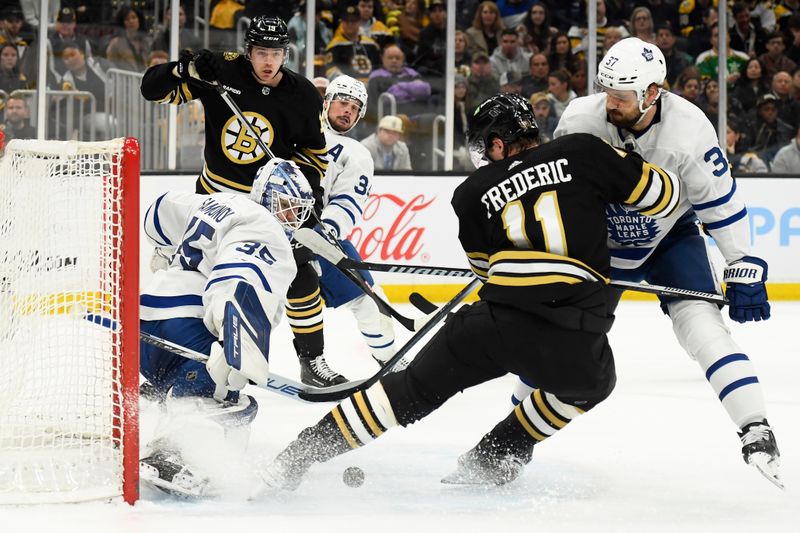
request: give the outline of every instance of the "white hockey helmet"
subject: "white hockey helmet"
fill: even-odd
[[[667,71],[664,55],[658,47],[634,37],[629,37],[619,41],[611,47],[599,64],[596,82],[601,89],[611,89],[623,91],[631,90],[635,92],[639,105],[639,110],[643,113],[648,109],[644,105],[648,87],[652,84],[658,85],[658,93],[656,100],[662,93],[661,87],[665,80]]]
[[[295,232],[309,217],[314,204],[314,199],[311,186],[295,162],[275,157],[262,166],[258,171],[249,195],[250,199],[264,206],[278,219],[290,240]]]
[[[366,88],[362,82],[348,75],[340,75],[331,81],[326,89],[323,106],[323,117],[328,128],[338,133],[345,133],[351,130],[366,113],[368,96]],[[359,112],[357,117],[352,124],[347,130],[340,132],[334,129],[328,120],[328,110],[330,102],[336,99],[340,99],[348,101],[353,101],[359,105]]]

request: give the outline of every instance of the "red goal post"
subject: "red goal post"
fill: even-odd
[[[133,137],[98,142],[11,140],[0,163],[0,403],[0,503],[69,502],[120,497],[131,504],[138,498],[139,268],[139,145]]]

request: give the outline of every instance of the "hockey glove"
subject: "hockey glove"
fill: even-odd
[[[222,70],[218,59],[210,50],[202,49],[193,57],[193,63],[196,70],[197,74],[200,79],[209,83],[214,83],[222,76]]]
[[[213,395],[216,400],[222,401],[226,398],[228,391],[234,391],[243,389],[248,384],[248,379],[235,368],[228,364],[224,347],[219,341],[212,344],[210,356],[206,364],[206,368],[216,387]]]
[[[747,256],[733,262],[724,269],[724,280],[727,285],[726,294],[729,301],[729,315],[732,320],[742,323],[753,321],[767,320],[770,316],[770,306],[765,285],[767,278],[768,267],[766,262],[756,257]]]
[[[189,66],[192,60],[193,56],[192,52],[189,50],[182,50],[180,53],[179,58],[172,70],[172,74],[182,82],[186,82],[190,77],[190,70]]]

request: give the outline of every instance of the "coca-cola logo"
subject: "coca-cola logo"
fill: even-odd
[[[420,194],[406,200],[394,194],[384,194],[370,195],[364,209],[362,227],[355,226],[348,237],[364,260],[375,259],[386,260],[411,260],[420,254],[423,247],[422,239],[426,228],[413,223],[418,213],[426,209],[435,201],[436,197],[426,200],[424,195]]]

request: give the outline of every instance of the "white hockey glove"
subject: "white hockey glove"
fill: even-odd
[[[212,344],[210,357],[206,363],[206,368],[209,374],[216,385],[214,394],[214,398],[219,401],[223,401],[229,391],[240,390],[244,388],[248,383],[248,379],[237,370],[229,365],[226,358],[225,350],[221,342],[216,342]]]
[[[156,246],[151,257],[150,266],[150,270],[154,273],[160,270],[168,269],[173,253],[172,249]]]

